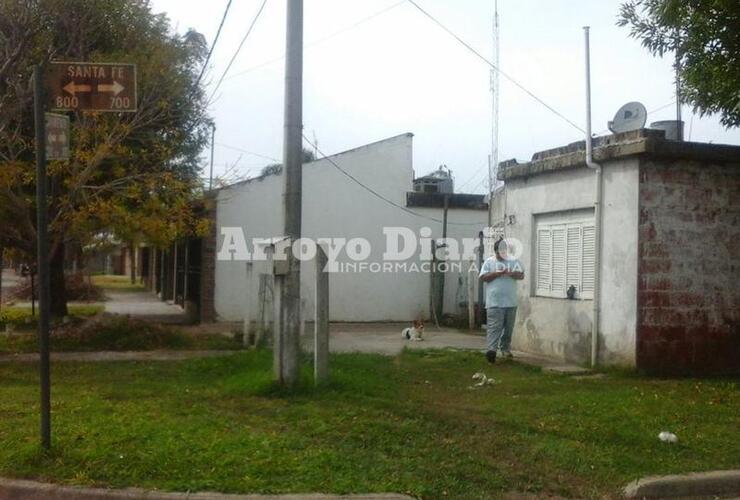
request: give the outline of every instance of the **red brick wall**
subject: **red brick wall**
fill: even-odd
[[[647,372],[659,374],[689,374],[706,375],[740,373],[740,165],[715,165],[682,161],[642,161],[640,169],[640,199],[638,288],[637,367]]]

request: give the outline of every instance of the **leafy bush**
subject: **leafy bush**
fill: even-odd
[[[53,348],[63,350],[67,346],[73,346],[78,349],[91,351],[104,350],[122,351],[129,350],[176,349],[184,349],[192,346],[193,342],[192,338],[170,327],[124,316],[104,316],[79,324],[68,324],[53,330],[51,340]]]
[[[0,327],[4,327],[8,324],[12,325],[16,327],[21,326],[28,326],[32,327],[36,324],[38,312],[38,305],[36,311],[36,316],[32,316],[32,309],[29,307],[3,306],[0,312]],[[68,307],[69,317],[88,317],[93,316],[103,311],[103,305],[83,305],[75,304]]]
[[[6,324],[19,325],[29,323],[31,319],[31,309],[8,307],[3,307],[0,313],[0,324],[4,325]]]
[[[105,295],[102,289],[91,282],[88,277],[81,273],[65,275],[65,281],[66,297],[68,301],[96,302],[105,300]],[[18,301],[30,301],[32,291],[30,278],[25,278],[10,294],[11,298]],[[38,290],[36,292],[38,296]]]

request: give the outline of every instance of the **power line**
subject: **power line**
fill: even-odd
[[[362,182],[345,170],[340,167],[334,160],[327,156],[319,149],[317,145],[312,142],[303,134],[302,134],[305,141],[320,154],[320,159],[326,160],[340,172],[370,193],[385,202],[403,211],[419,218],[430,220],[439,223],[443,223],[442,220],[420,214],[387,198]],[[464,223],[447,221],[448,225],[471,226],[475,226],[482,227],[486,225],[485,221],[474,223]]]
[[[462,184],[457,187],[457,189],[461,190],[476,178],[477,178],[481,171],[488,166],[488,162],[486,162],[486,163],[477,169],[476,170],[474,174],[466,181]]]
[[[265,7],[267,0],[263,0],[247,31],[241,41],[227,66],[216,85],[208,101],[211,102],[217,91],[224,80],[235,60],[239,54],[244,44],[251,33],[254,27]]]
[[[240,152],[257,157],[272,161],[278,163],[282,162],[280,160],[269,156],[254,152],[238,147],[218,142],[216,145],[229,149]]]
[[[357,21],[326,36],[308,43],[304,44],[304,49],[320,44],[355,28],[378,17],[383,14],[397,7],[406,3],[406,0],[400,0],[400,1]],[[238,72],[226,78],[225,81],[230,80],[262,68],[271,64],[284,60],[287,54],[283,54],[282,56],[266,61],[257,65]]]
[[[446,32],[454,38],[476,56],[487,64],[505,78],[517,87],[557,116],[581,132],[585,132],[582,128],[547,103],[506,73],[499,68],[469,44],[450,29],[425,10],[414,0],[406,0]]]
[[[211,57],[218,41],[223,27],[233,0],[229,0],[224,11],[223,15],[213,42],[211,46],[196,82],[195,87],[196,89],[201,81],[204,75]]]

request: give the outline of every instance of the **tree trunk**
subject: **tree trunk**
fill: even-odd
[[[130,280],[132,285],[136,284],[136,248],[133,243],[130,243],[128,249],[130,264]]]
[[[2,311],[2,273],[4,269],[4,259],[3,261],[4,253],[4,247],[0,246],[0,311]]]
[[[64,271],[64,262],[65,248],[62,242],[57,248],[50,261],[50,313],[53,318],[62,318],[68,315],[66,289]]]

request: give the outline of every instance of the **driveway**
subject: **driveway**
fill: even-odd
[[[335,352],[356,352],[375,353],[387,355],[395,355],[401,352],[404,348],[415,349],[453,348],[469,350],[481,350],[485,348],[483,333],[472,332],[468,333],[448,328],[437,328],[432,325],[425,325],[424,341],[410,341],[403,339],[401,333],[408,325],[404,323],[332,323],[330,327],[330,351]],[[313,324],[308,323],[303,341],[304,348],[310,352],[313,347]]]

